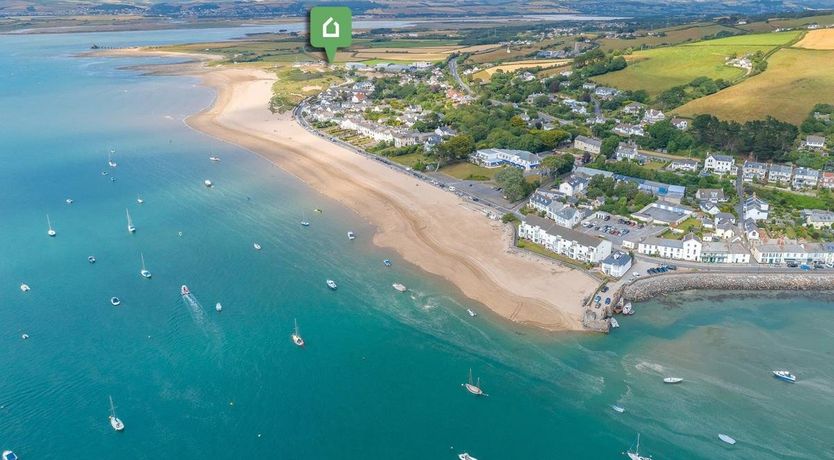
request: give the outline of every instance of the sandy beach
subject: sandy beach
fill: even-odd
[[[406,260],[451,282],[466,296],[486,306],[497,314],[512,321],[553,331],[582,330],[582,301],[594,291],[598,282],[585,272],[567,268],[539,257],[520,255],[510,250],[510,233],[506,225],[487,219],[482,211],[452,194],[336,145],[308,132],[288,114],[273,114],[267,109],[275,76],[263,70],[220,66],[190,66],[188,71],[200,75],[204,84],[218,92],[214,104],[186,121],[194,129],[257,153],[304,182],[314,189],[352,209],[378,229],[372,239],[376,245],[394,250]]]

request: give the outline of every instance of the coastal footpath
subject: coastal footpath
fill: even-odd
[[[649,300],[656,297],[689,290],[753,291],[834,291],[834,271],[821,271],[789,273],[711,273],[707,272],[687,273],[678,273],[639,279],[623,287],[621,291],[621,296],[624,300],[633,302]]]

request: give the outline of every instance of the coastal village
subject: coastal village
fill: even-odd
[[[443,62],[377,63],[345,62],[342,82],[303,102],[299,114],[316,130],[484,207],[485,216],[515,223],[517,246],[574,267],[590,270],[612,286],[681,268],[701,271],[767,269],[820,270],[834,267],[834,218],[829,197],[834,186],[834,164],[826,160],[833,146],[823,133],[795,134],[785,149],[804,161],[759,160],[755,151],[735,155],[710,146],[673,153],[672,140],[702,137],[710,118],[674,116],[651,104],[642,94],[599,84],[576,60],[595,60],[597,64],[612,65],[616,59],[599,52],[594,43],[577,40],[570,49],[538,50],[536,59],[574,58],[574,62],[544,73],[536,66],[483,75],[491,64],[473,64],[455,53]],[[471,133],[480,129],[466,118],[479,111],[504,118],[506,125],[480,136]],[[829,129],[834,108],[820,103],[809,116],[822,130]],[[728,59],[727,66],[750,68],[748,57]],[[568,36],[582,33],[568,29],[552,29],[543,36]],[[604,301],[599,295],[587,301],[598,308]],[[651,148],[659,139],[666,139],[665,148]],[[508,50],[524,43],[504,42]],[[807,166],[810,157],[823,167]]]

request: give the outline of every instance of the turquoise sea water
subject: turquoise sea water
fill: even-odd
[[[659,458],[813,459],[834,457],[834,298],[769,295],[754,297],[716,293],[685,294],[644,304],[610,336],[542,333],[505,323],[458,295],[452,287],[369,244],[373,229],[348,210],[323,197],[256,156],[189,130],[181,120],[210,103],[213,95],[189,77],[146,77],[119,67],[149,61],[74,57],[94,42],[113,46],[223,39],[242,34],[240,30],[216,29],[84,35],[0,36],[0,448],[12,448],[24,459],[107,458],[138,459],[163,458],[452,459],[465,449],[481,460],[535,458],[617,459],[641,432],[643,453]],[[461,388],[470,367],[490,396],[477,400]],[[108,424],[108,395],[112,395],[127,430],[115,434]],[[773,380],[769,371],[789,367],[801,380],[793,386]],[[288,338],[296,317],[308,346],[298,349]],[[202,305],[196,308],[182,301],[179,285],[188,284]],[[139,252],[143,252],[154,279],[141,279]],[[126,231],[125,208],[129,208],[138,230],[133,236]],[[737,438],[738,444],[727,447],[716,438],[719,431]],[[676,387],[660,383],[669,374],[687,379]],[[115,147],[118,168],[108,169],[105,155]],[[397,280],[412,290],[401,295],[389,287]],[[46,237],[47,212],[59,235]],[[341,284],[335,293],[323,284],[328,277]],[[474,320],[465,313],[468,306],[482,313]],[[308,229],[297,224],[303,215],[313,223]],[[222,156],[220,164],[208,162],[210,152]],[[357,231],[358,240],[347,242],[347,230]],[[611,411],[610,403],[624,406],[623,415]],[[110,296],[120,296],[122,306],[110,306]],[[210,191],[201,184],[205,178],[217,184]],[[26,294],[17,288],[24,281],[33,288]],[[212,306],[219,300],[225,308],[219,315]],[[394,267],[384,268],[383,258],[393,258]]]

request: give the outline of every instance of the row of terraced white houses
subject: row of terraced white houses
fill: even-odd
[[[779,164],[745,161],[742,167],[742,179],[746,182],[759,182],[774,183],[782,185],[789,185],[795,189],[806,189],[819,187],[828,188],[834,188],[834,172],[822,172],[816,169]],[[722,175],[727,174],[736,175],[738,171],[734,157],[723,155],[711,155],[705,159],[704,170]]]
[[[637,244],[637,252],[645,255],[685,261],[712,263],[747,264],[753,261],[762,264],[775,264],[779,265],[791,263],[826,264],[834,264],[834,243],[817,243],[753,242],[749,250],[739,241],[720,241],[716,242],[702,241],[697,237],[691,234],[679,240],[650,237]]]

